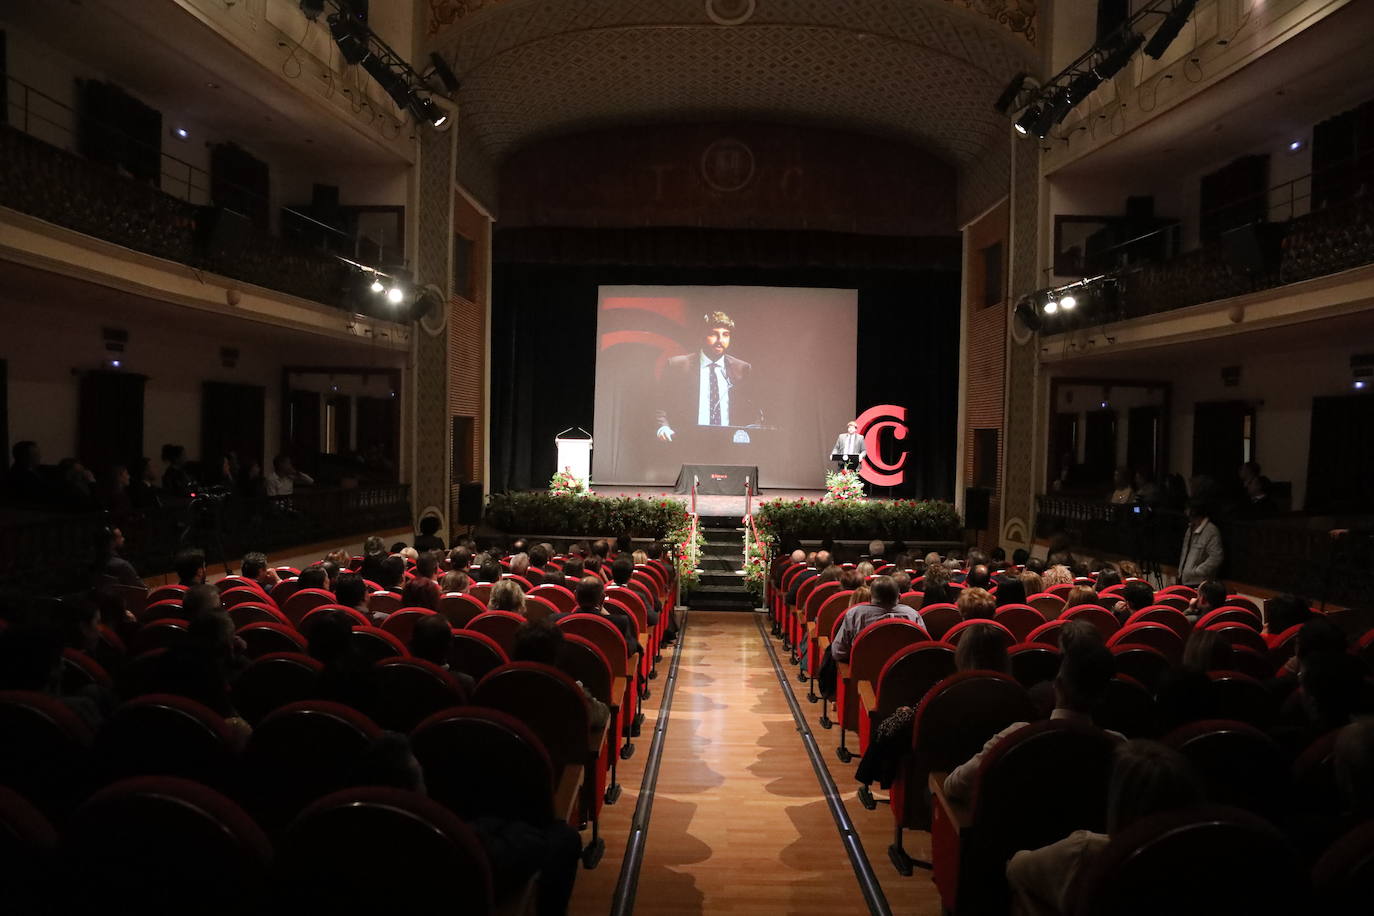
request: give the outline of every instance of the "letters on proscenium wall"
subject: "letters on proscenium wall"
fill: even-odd
[[[696,227],[741,229],[808,230],[907,237],[954,234],[957,173],[951,166],[902,142],[845,131],[763,124],[717,124],[709,125],[651,125],[610,129],[545,140],[512,154],[501,168],[502,227]]]

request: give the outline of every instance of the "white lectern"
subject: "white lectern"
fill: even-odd
[[[580,428],[570,428],[557,435],[555,439],[557,451],[557,469],[568,471],[585,485],[589,485],[591,454],[593,442],[591,434]]]

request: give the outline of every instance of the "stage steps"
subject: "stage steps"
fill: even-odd
[[[688,606],[695,610],[753,610],[757,604],[755,599],[743,583],[743,546],[744,529],[739,526],[739,518],[734,516],[701,516],[701,522],[704,539],[700,564],[700,581],[687,597]]]

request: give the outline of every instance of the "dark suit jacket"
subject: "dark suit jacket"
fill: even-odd
[[[682,427],[696,426],[699,409],[700,367],[700,350],[673,357],[668,360],[661,378],[655,416],[655,430],[665,425],[677,431]],[[749,378],[752,368],[752,364],[726,354],[724,358],[726,375],[730,383],[730,426],[743,426],[759,422],[760,416],[749,395]]]

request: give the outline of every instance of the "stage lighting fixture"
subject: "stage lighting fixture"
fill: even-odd
[[[1037,137],[1043,138],[1049,134],[1050,129],[1064,117],[1072,107],[1072,100],[1066,89],[1060,88],[1048,101],[1044,103],[1035,122],[1030,126],[1030,132]]]
[[[1042,113],[1040,106],[1031,104],[1016,122],[1014,126],[1017,133],[1023,136],[1028,136],[1034,126],[1040,118]]]
[[[381,282],[379,277],[374,276],[374,278],[369,288],[372,293],[379,294],[383,292],[385,288]]]
[[[433,73],[437,76],[447,92],[451,95],[457,93],[462,85],[443,57],[437,52],[432,52],[430,57]]]
[[[410,96],[409,110],[418,122],[428,123],[437,129],[441,129],[448,126],[451,120],[450,112],[443,105],[438,102],[439,98],[426,90],[413,90]]]
[[[394,285],[388,289],[386,294],[388,302],[393,305],[398,305],[404,300],[404,293],[400,286]]]
[[[1074,104],[1082,103],[1103,81],[1097,74],[1090,70],[1076,76],[1069,85],[1069,91]]]
[[[1024,87],[1030,74],[1022,71],[1011,80],[999,96],[994,105],[995,110],[1000,114],[1006,115]]]
[[[1359,391],[1365,391],[1374,390],[1374,354],[1353,355],[1350,360],[1352,375],[1352,389]]]
[[[1145,54],[1156,60],[1160,60],[1167,49],[1177,37],[1185,23],[1194,10],[1197,0],[1178,0],[1150,38],[1144,49]]]
[[[1144,41],[1144,37],[1137,32],[1128,32],[1125,36],[1117,40],[1093,70],[1102,81],[1110,80],[1123,69]]]
[[[323,12],[324,6],[324,0],[300,0],[299,7],[306,18],[312,21],[316,21]]]
[[[362,66],[391,98],[400,109],[405,110],[410,107],[411,95],[410,86],[404,74],[398,72],[388,63],[374,56],[363,61]]]
[[[1055,299],[1051,297],[1046,302],[1043,309],[1045,314],[1050,315],[1056,314],[1059,309],[1059,302]]]
[[[1029,298],[1024,298],[1019,301],[1014,310],[1014,315],[1029,331],[1036,332],[1042,330],[1043,324],[1040,316],[1036,310],[1033,301]]]
[[[1077,304],[1076,298],[1072,295],[1065,294],[1059,300],[1059,306],[1065,310],[1073,310]]]
[[[360,33],[353,20],[338,13],[333,13],[328,18],[330,32],[344,59],[350,64],[357,64],[370,59],[370,50],[365,32]]]

